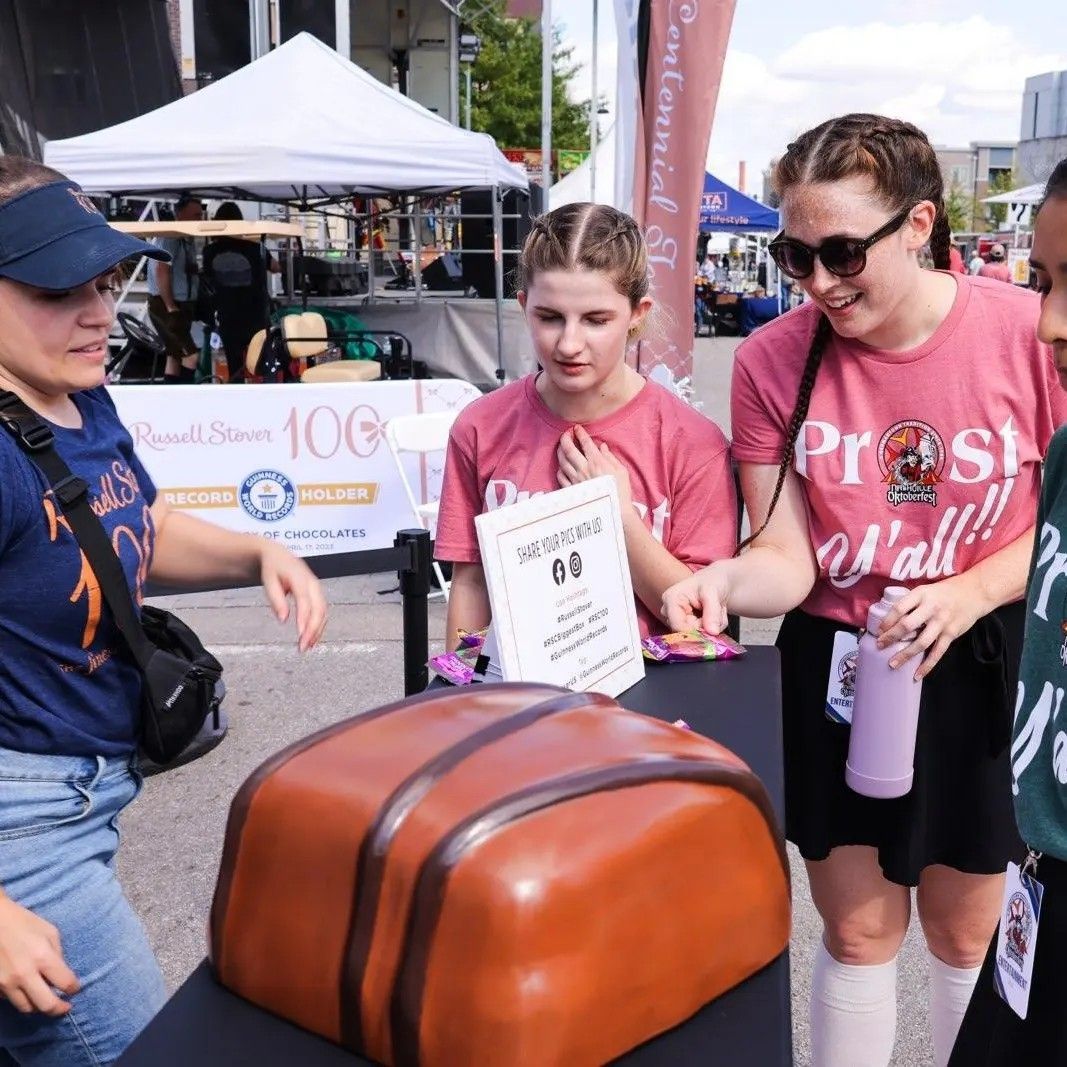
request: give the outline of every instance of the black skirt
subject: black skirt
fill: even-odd
[[[1013,818],[1009,746],[1026,607],[1019,603],[998,608],[956,641],[923,684],[912,790],[904,797],[878,800],[855,793],[844,783],[849,727],[828,720],[824,708],[834,637],[844,625],[795,610],[785,618],[777,643],[782,659],[786,834],[807,860],[823,860],[836,845],[865,845],[877,848],[882,871],[891,882],[915,887],[925,866],[940,863],[965,873],[1002,874],[1008,861],[1024,851]]]
[[[1067,865],[1046,855],[1037,864],[1036,878],[1044,888],[1037,938],[1034,948],[1034,968],[1026,1021],[1020,1019],[995,991],[993,976],[999,931],[994,935],[949,1063],[949,1067],[1013,1067],[1026,1064],[1040,1067],[1067,1064],[1067,1014],[1064,1010],[1063,962],[1067,955]],[[1013,858],[1022,865],[1024,852]]]

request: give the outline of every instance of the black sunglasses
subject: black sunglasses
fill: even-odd
[[[909,207],[901,211],[880,228],[864,239],[841,236],[831,236],[814,248],[780,233],[768,246],[770,253],[778,267],[783,273],[794,279],[806,278],[813,274],[816,256],[820,259],[827,271],[840,278],[853,277],[863,272],[866,266],[867,250],[877,242],[899,229],[909,216],[913,208]]]

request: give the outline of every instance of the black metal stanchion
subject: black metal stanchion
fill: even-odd
[[[408,548],[411,558],[408,566],[398,572],[402,602],[404,658],[404,695],[411,695],[422,691],[426,688],[429,678],[427,663],[429,656],[428,627],[428,597],[430,589],[431,559],[429,531],[421,529],[411,529],[398,531],[394,544],[398,548]]]

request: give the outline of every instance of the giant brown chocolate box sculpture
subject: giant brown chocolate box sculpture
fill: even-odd
[[[604,1063],[680,1022],[781,954],[789,936],[789,880],[783,842],[762,784],[734,754],[700,735],[623,710],[609,698],[537,685],[489,685],[424,694],[329,727],[272,757],[244,783],[231,808],[211,920],[211,959],[221,984],[264,1008],[385,1065],[435,1067],[579,1067]]]

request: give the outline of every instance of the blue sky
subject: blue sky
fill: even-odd
[[[1062,0],[967,0],[869,0],[850,6],[828,0],[738,0],[709,153],[709,167],[729,182],[737,182],[739,160],[747,161],[748,191],[761,190],[760,172],[796,133],[838,112],[861,110],[888,114],[920,124],[937,144],[965,145],[976,139],[1018,139],[1023,84],[1027,76],[1067,67],[1067,4]],[[584,63],[578,95],[589,96],[588,60],[592,50],[592,0],[554,0],[554,20],[575,49],[575,59]],[[599,84],[613,115],[616,46],[612,0],[599,0]]]

